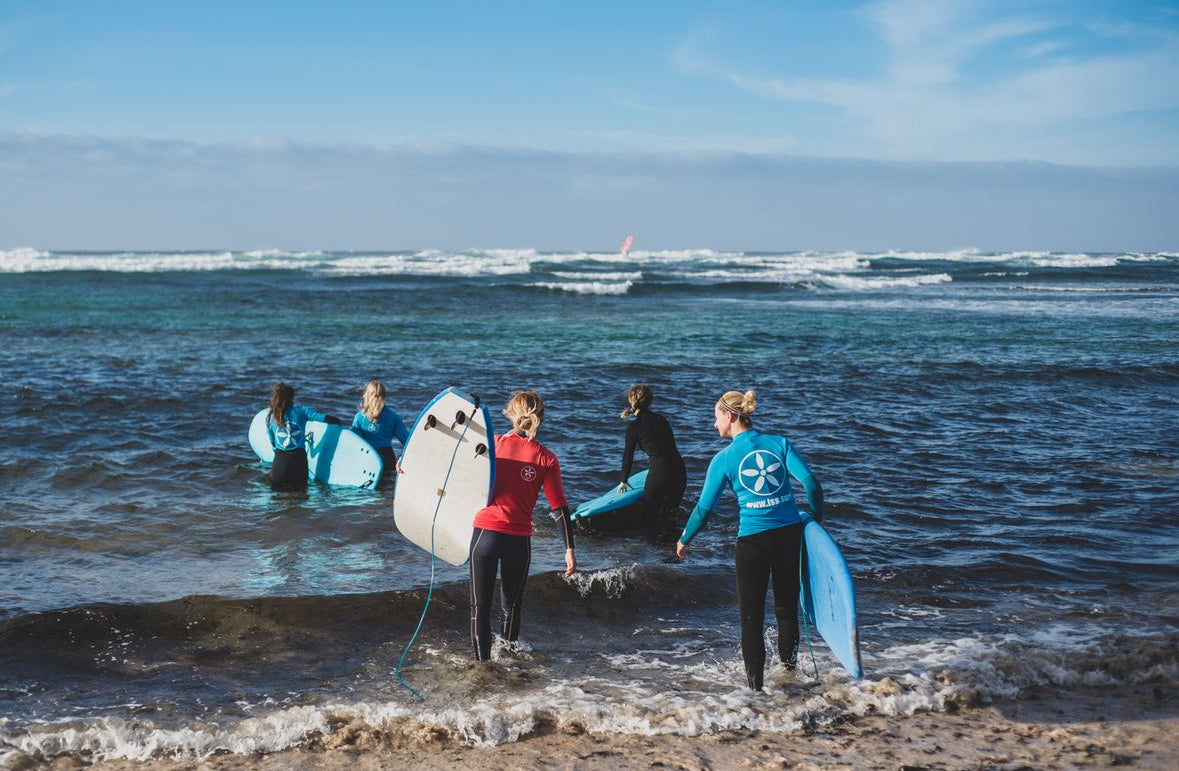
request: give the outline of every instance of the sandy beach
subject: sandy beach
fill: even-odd
[[[580,734],[545,725],[518,742],[496,747],[466,747],[434,733],[416,733],[408,726],[389,726],[379,731],[340,724],[330,736],[315,738],[307,748],[262,756],[219,755],[203,759],[158,759],[147,761],[106,761],[90,766],[97,771],[156,771],[260,769],[319,769],[334,770],[479,768],[484,769],[736,769],[759,768],[819,769],[865,768],[916,771],[920,769],[1073,769],[1118,766],[1164,771],[1179,767],[1179,697],[1165,684],[1149,683],[1133,687],[1034,691],[1018,701],[1003,701],[948,713],[923,713],[906,717],[865,716],[795,734],[732,732],[699,737]],[[46,767],[59,769],[84,767],[77,758],[61,758]],[[47,766],[25,758],[10,765],[13,770]]]

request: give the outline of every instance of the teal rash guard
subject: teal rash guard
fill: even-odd
[[[370,443],[375,448],[388,448],[392,446],[392,441],[394,437],[404,446],[408,438],[408,430],[399,414],[389,407],[384,407],[378,417],[378,421],[372,421],[362,412],[356,412],[351,428]]]
[[[267,422],[267,430],[272,447],[276,450],[290,451],[304,448],[305,436],[305,425],[309,420],[324,421],[326,414],[295,403],[286,410],[285,425],[281,426],[276,424],[272,415],[268,415]]]
[[[816,520],[823,520],[823,500],[821,487],[790,441],[784,437],[749,429],[734,437],[730,446],[718,453],[710,463],[699,500],[686,525],[680,540],[685,545],[696,535],[714,509],[726,487],[735,491],[739,506],[738,538],[802,522],[790,482],[792,476],[802,484]]]

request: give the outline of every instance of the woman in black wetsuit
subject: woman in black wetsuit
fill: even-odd
[[[676,526],[675,518],[686,487],[686,468],[675,441],[674,435],[666,417],[649,409],[653,399],[652,390],[645,383],[631,386],[627,394],[628,408],[620,414],[623,419],[635,416],[628,426],[622,464],[620,492],[630,489],[627,481],[630,476],[636,445],[649,456],[649,468],[641,503],[641,514],[644,525],[673,530]]]

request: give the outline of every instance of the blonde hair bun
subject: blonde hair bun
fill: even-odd
[[[523,432],[529,440],[534,439],[544,419],[545,407],[542,399],[535,390],[515,392],[509,400],[503,411],[504,415],[511,421],[514,429]]]
[[[718,401],[718,405],[739,417],[743,425],[752,426],[752,415],[757,407],[756,393],[752,389],[742,393],[735,390],[731,390],[724,393]]]

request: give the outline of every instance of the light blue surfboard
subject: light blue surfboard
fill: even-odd
[[[614,511],[629,506],[638,502],[642,496],[648,471],[644,470],[634,474],[627,480],[632,489],[624,492],[619,492],[616,486],[608,492],[578,506],[570,516],[571,522],[599,514]]]
[[[308,421],[305,427],[305,447],[308,458],[308,479],[326,484],[367,488],[373,487],[380,478],[383,466],[382,459],[368,442],[348,428],[319,421]],[[257,413],[251,423],[248,436],[251,447],[264,463],[273,463],[274,453],[266,428],[268,407]]]
[[[822,526],[811,517],[806,516],[803,533],[805,550],[800,593],[800,604],[807,619],[819,633],[837,659],[853,677],[863,677],[856,615],[855,596],[851,573],[837,544]]]

